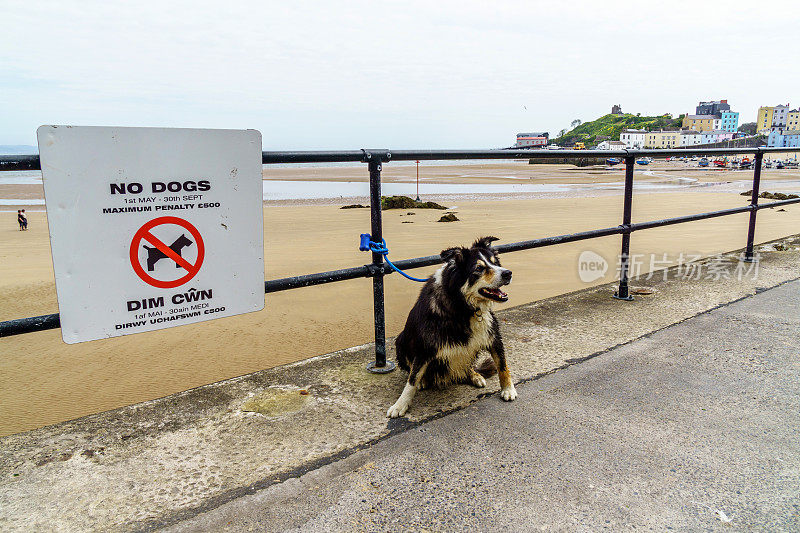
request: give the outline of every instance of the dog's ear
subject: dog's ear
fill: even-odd
[[[499,240],[499,238],[492,236],[479,237],[473,244],[472,247],[475,248],[490,248],[492,242]]]
[[[461,247],[453,247],[441,251],[440,255],[442,259],[446,262],[452,260],[456,263],[460,263],[464,259],[466,250]]]

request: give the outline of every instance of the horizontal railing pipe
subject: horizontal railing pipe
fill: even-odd
[[[702,220],[741,213],[752,211],[751,205],[741,207],[690,215],[665,219],[656,220],[631,224],[628,229],[631,232],[682,223]]]
[[[537,149],[448,150],[378,150],[390,154],[390,158],[382,161],[441,160],[486,159],[528,160],[532,159],[593,158],[624,157],[628,156],[641,157],[652,157],[726,155],[785,152],[799,152],[800,148],[794,147],[713,148],[699,148],[684,147],[670,149],[582,150],[565,149],[559,150]],[[262,164],[318,163],[323,162],[365,162],[364,155],[372,149],[341,151],[262,151]],[[0,155],[0,171],[33,170],[41,170],[39,155]]]
[[[773,208],[796,203],[800,203],[800,198],[796,199],[789,199],[777,201],[766,204],[759,204],[753,207],[757,210],[768,208]]]
[[[5,171],[36,170],[41,170],[39,155],[0,155],[0,172]]]
[[[372,276],[372,270],[368,264],[363,266],[318,273],[291,277],[265,281],[265,293],[270,293],[334,282]]]
[[[567,243],[583,240],[621,234],[625,231],[622,226],[616,226],[607,228],[543,238],[514,243],[504,244],[493,246],[499,253],[506,253]]]
[[[58,313],[52,314],[0,322],[0,337],[5,337],[9,336],[59,328],[60,326],[60,317]]]
[[[752,154],[758,152],[798,152],[800,148],[760,147],[746,148],[686,148],[661,149],[591,150],[577,150],[567,149],[557,150],[537,149],[449,150],[388,150],[391,161],[434,160],[493,159],[523,160],[542,159],[627,157],[625,156],[641,157],[700,156]],[[367,149],[361,151],[307,152],[263,152],[261,161],[265,164],[288,163],[343,162],[363,162],[363,153],[371,150]]]
[[[274,152],[266,151],[262,152],[262,164],[287,163],[307,163],[330,162],[362,162],[364,153],[361,149],[356,151],[304,151]]]

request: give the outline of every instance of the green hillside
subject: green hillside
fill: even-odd
[[[656,116],[638,116],[630,114],[608,114],[593,121],[581,124],[560,137],[553,139],[555,143],[561,146],[568,146],[580,141],[584,142],[587,148],[596,144],[598,136],[605,136],[613,140],[618,140],[621,131],[625,129],[634,129],[653,130],[675,128],[680,128],[684,114],[673,120],[670,115]]]

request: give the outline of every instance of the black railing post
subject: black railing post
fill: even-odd
[[[625,175],[623,216],[623,222],[621,226],[625,231],[622,234],[622,240],[620,260],[620,278],[618,291],[615,293],[614,298],[629,301],[633,299],[629,292],[628,276],[630,251],[630,229],[632,207],[633,179],[635,160],[635,156],[627,155],[625,159],[626,170]]]
[[[759,195],[761,172],[764,153],[757,149],[755,155],[753,184],[750,204],[751,208],[749,219],[748,232],[744,262],[753,262],[753,250],[755,233],[758,199]]]
[[[394,362],[387,362],[386,353],[385,321],[384,284],[384,264],[383,255],[372,251],[373,289],[374,325],[375,343],[375,361],[368,364],[367,369],[374,373],[388,373],[395,369]],[[382,163],[390,159],[392,154],[387,150],[364,151],[364,161],[368,163],[370,179],[371,240],[379,243],[383,241],[382,233],[381,177]]]

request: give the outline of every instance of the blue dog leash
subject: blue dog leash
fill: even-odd
[[[370,251],[382,255],[385,261],[390,267],[403,276],[410,280],[418,282],[426,282],[427,278],[425,279],[415,278],[407,274],[395,266],[388,258],[388,249],[384,240],[379,243],[372,241],[370,234],[360,234],[360,240],[361,238],[359,249],[361,251]]]

